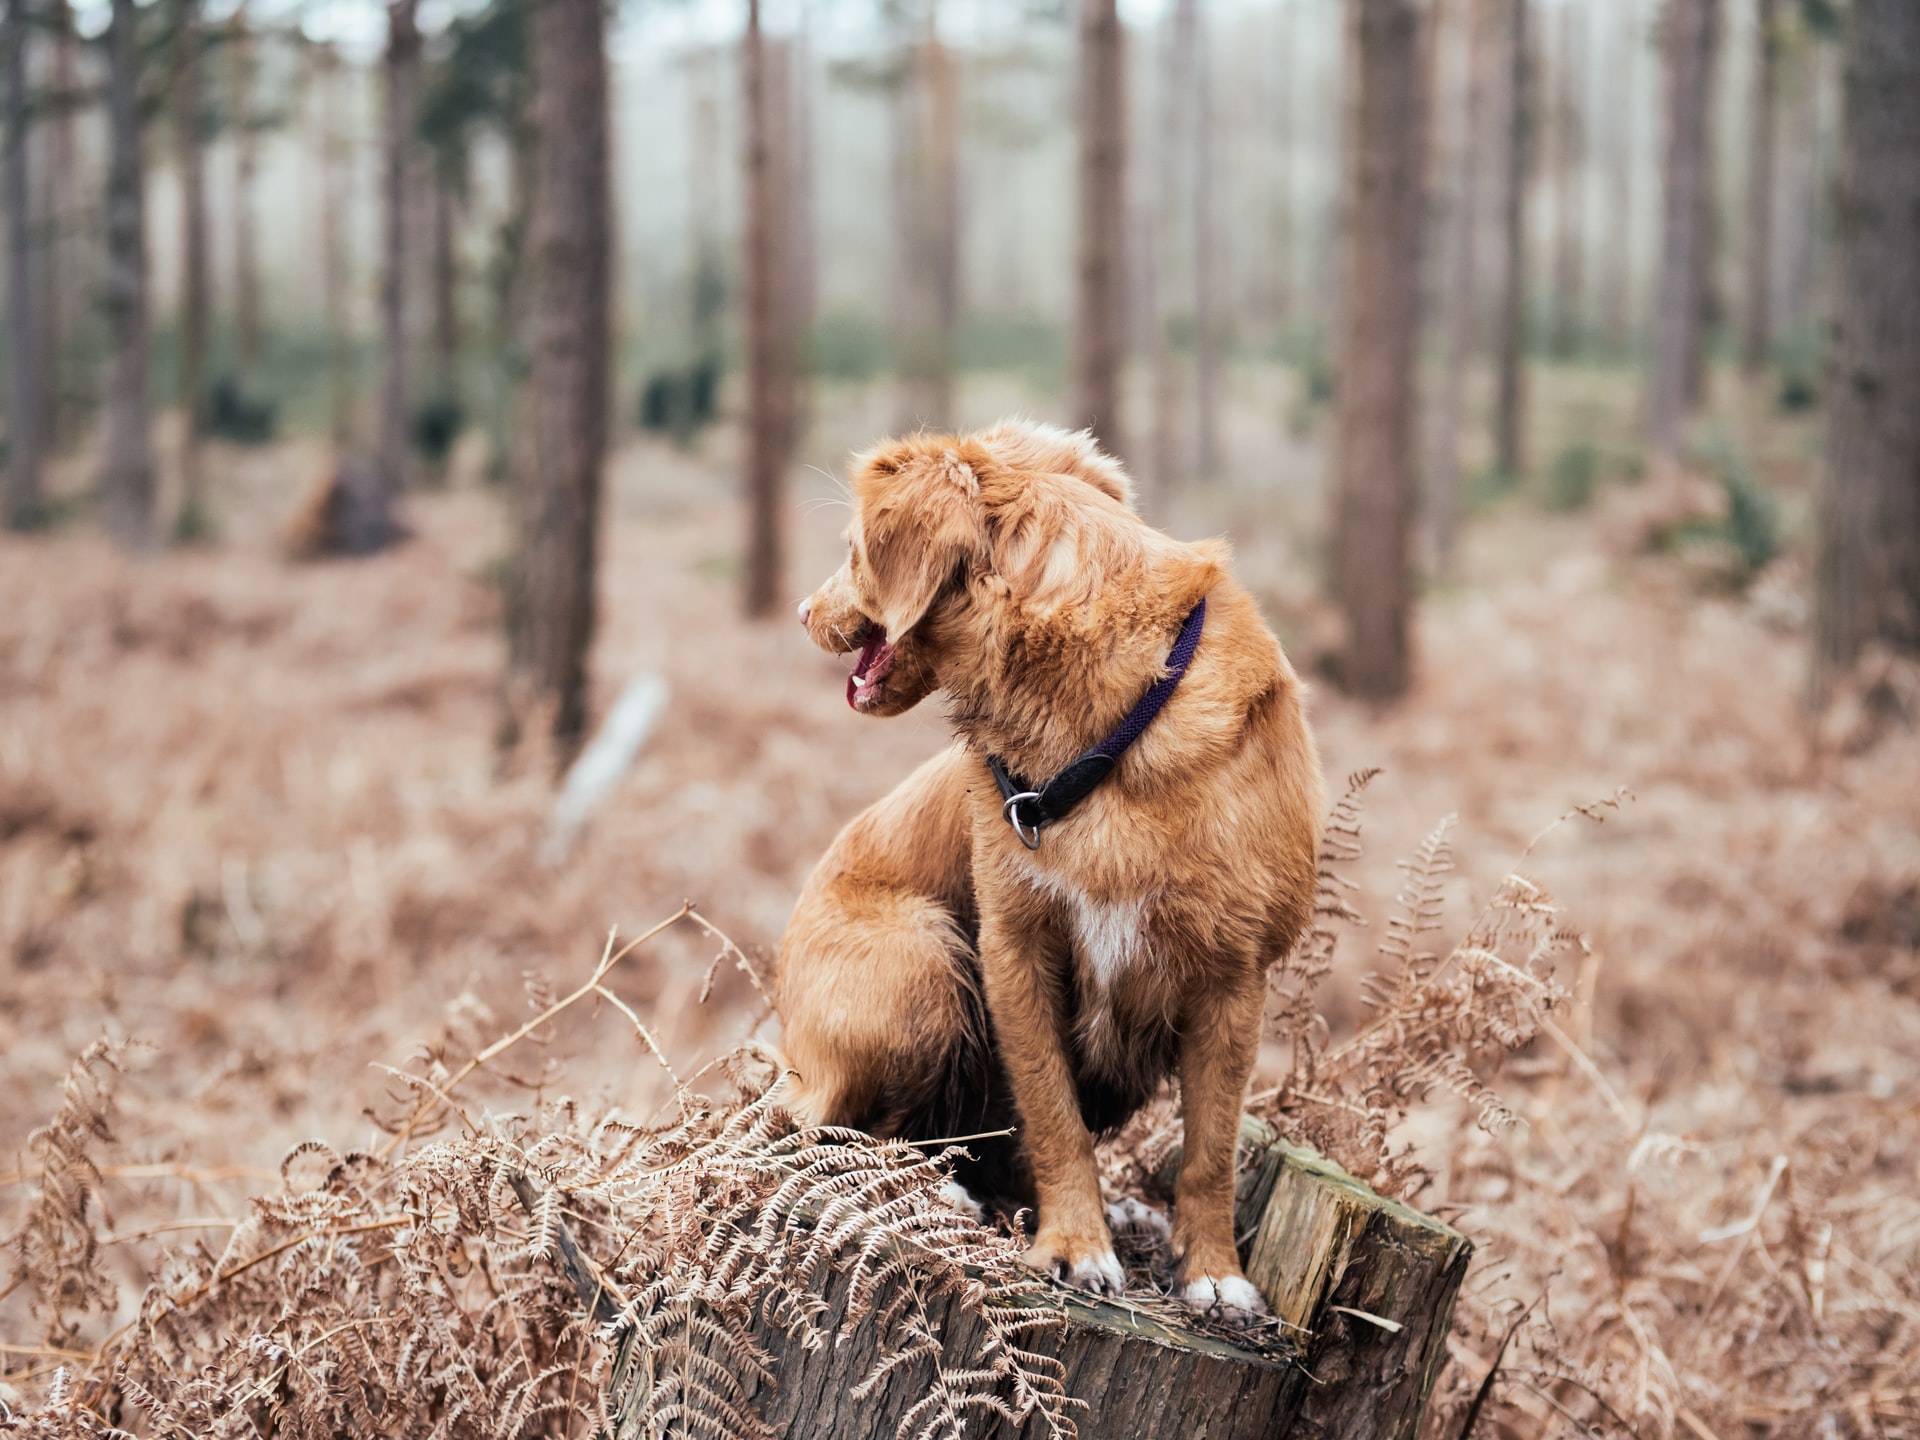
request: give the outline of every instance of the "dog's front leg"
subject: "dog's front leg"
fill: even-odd
[[[987,1002],[1020,1117],[1022,1141],[1035,1178],[1040,1220],[1026,1262],[1096,1294],[1120,1294],[1125,1287],[1102,1204],[1092,1139],[1081,1117],[1065,1040],[1065,944],[1040,899],[1010,886],[1001,895],[982,888],[980,948]]]
[[[1210,987],[1195,997],[1181,1030],[1180,1069],[1183,1129],[1183,1165],[1177,1182],[1173,1240],[1183,1301],[1197,1309],[1219,1313],[1235,1324],[1245,1324],[1267,1312],[1264,1302],[1241,1268],[1234,1239],[1236,1154],[1242,1102],[1255,1057],[1261,1021],[1263,992],[1258,974],[1229,985]]]

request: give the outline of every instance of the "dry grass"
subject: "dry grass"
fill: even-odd
[[[1609,555],[1586,522],[1512,512],[1479,526],[1464,588],[1431,595],[1420,628],[1423,680],[1404,706],[1378,715],[1321,692],[1314,716],[1332,776],[1375,765],[1353,908],[1396,953],[1371,963],[1350,934],[1296,1018],[1322,1014],[1302,1072],[1291,1044],[1271,1047],[1262,1084],[1291,1121],[1460,1225],[1479,1243],[1432,1432],[1455,1435],[1487,1371],[1499,1364],[1475,1433],[1736,1437],[1920,1435],[1920,744],[1896,727],[1865,749],[1814,746],[1798,711],[1805,638],[1792,625],[1804,584],[1791,551],[1756,599],[1700,595],[1674,561]],[[485,568],[502,543],[490,497],[467,489],[416,506],[417,543],[373,563],[290,568],[236,523],[231,548],[127,565],[83,535],[0,541],[0,1136],[13,1175],[38,1170],[27,1135],[59,1110],[70,1063],[105,1031],[120,1066],[110,1134],[58,1170],[89,1191],[97,1253],[75,1232],[35,1259],[79,1331],[29,1316],[25,1284],[0,1306],[0,1365],[17,1400],[44,1401],[61,1349],[82,1357],[128,1317],[162,1244],[222,1250],[227,1229],[148,1231],[244,1216],[290,1146],[315,1133],[371,1151],[387,1083],[370,1060],[476,1054],[536,975],[579,972],[581,938],[671,912],[690,894],[763,961],[801,878],[839,823],[941,741],[938,715],[864,726],[843,712],[839,668],[786,630],[737,624],[729,568],[735,518],[702,462],[648,449],[623,456],[609,547],[600,693],[642,669],[665,674],[676,696],[665,724],[563,871],[534,864],[547,789],[537,764],[496,777],[489,742],[500,644]],[[715,944],[676,930],[606,978],[608,992],[661,1037],[676,1071],[731,1048],[758,1019],[753,987],[729,965],[699,1006]],[[579,1116],[649,1113],[673,1092],[657,1064],[585,1023],[594,993],[514,1050],[518,1114],[549,1115],[562,1067]],[[1457,1011],[1469,951],[1516,961],[1563,928],[1576,937],[1521,993],[1564,1000],[1500,1014],[1521,1049],[1456,1044],[1370,1049],[1368,1022],[1410,995],[1439,1023]],[[1314,633],[1298,546],[1274,526],[1301,490],[1196,496],[1175,529],[1228,529],[1290,641]],[[1564,909],[1521,947],[1453,943],[1520,894],[1505,879],[1546,821],[1625,786],[1634,797],[1600,826],[1571,822],[1543,839],[1521,868]],[[835,515],[802,511],[797,573],[830,565]],[[1401,857],[1416,860],[1409,928],[1391,930]],[[285,510],[299,487],[250,490],[249,516]],[[85,1311],[90,1273],[120,1294],[111,1318]],[[1454,870],[1421,842],[1450,813]],[[522,1257],[498,1272],[546,1286],[553,1272]]]

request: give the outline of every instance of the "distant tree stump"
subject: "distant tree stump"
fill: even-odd
[[[1066,1329],[1032,1336],[1029,1348],[1063,1362],[1066,1392],[1089,1406],[1073,1415],[1084,1440],[1406,1440],[1415,1435],[1438,1372],[1455,1298],[1473,1248],[1463,1235],[1397,1201],[1380,1196],[1333,1163],[1310,1151],[1275,1141],[1271,1129],[1249,1118],[1241,1131],[1248,1151],[1239,1180],[1237,1220],[1249,1273],[1295,1342],[1238,1345],[1213,1333],[1060,1288],[1050,1296],[1069,1316]],[[771,1328],[760,1337],[772,1356],[776,1387],[756,1398],[774,1431],[793,1440],[886,1440],[927,1392],[932,1366],[926,1359],[897,1369],[874,1393],[856,1401],[850,1393],[875,1366],[880,1340],[872,1325],[844,1326],[849,1284],[837,1276],[827,1290],[826,1344],[811,1351]],[[984,1339],[980,1322],[949,1297],[930,1315],[950,1366],[974,1365]],[[1038,1415],[1017,1426],[984,1412],[968,1433],[998,1440],[1036,1440],[1050,1432]],[[1159,1177],[1170,1180],[1177,1154]]]

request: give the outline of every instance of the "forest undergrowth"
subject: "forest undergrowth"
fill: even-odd
[[[499,614],[487,577],[501,534],[486,497],[463,490],[416,503],[414,543],[368,564],[292,568],[246,539],[129,568],[83,535],[0,542],[0,1089],[0,1226],[24,1240],[0,1285],[0,1395],[16,1428],[210,1431],[207,1405],[307,1405],[311,1426],[414,1432],[416,1402],[480,1427],[517,1414],[531,1433],[607,1393],[614,1359],[511,1180],[520,1174],[631,1303],[679,1241],[616,1257],[615,1233],[682,1237],[736,1202],[766,1214],[768,1174],[647,1182],[754,1118],[772,1072],[750,1054],[700,1075],[703,1061],[766,1037],[752,981],[685,920],[624,959],[585,997],[449,1090],[465,1062],[567,993],[587,936],[636,933],[691,894],[762,971],[795,889],[838,825],[943,741],[938,714],[863,726],[844,712],[840,668],[785,631],[732,620],[731,507],[711,500],[706,469],[662,454],[616,474],[599,683],[660,672],[674,700],[637,767],[563,868],[536,860],[549,791],[536,765],[498,772],[489,742]],[[1742,595],[1700,590],[1677,560],[1596,549],[1589,521],[1498,515],[1475,531],[1469,589],[1431,596],[1420,623],[1421,679],[1403,707],[1379,714],[1317,689],[1312,713],[1330,775],[1385,765],[1366,793],[1364,854],[1329,848],[1357,925],[1327,909],[1323,935],[1280,973],[1255,1104],[1357,1171],[1459,1226],[1477,1243],[1431,1422],[1433,1436],[1602,1433],[1651,1439],[1920,1434],[1920,749],[1897,718],[1910,677],[1889,670],[1818,734],[1800,718],[1805,572],[1790,551]],[[1315,620],[1263,497],[1223,495],[1190,523],[1240,538],[1241,566],[1297,655]],[[866,1148],[848,1161],[925,1224],[940,1224],[920,1158]],[[1106,1158],[1117,1182],[1169,1138],[1158,1106]],[[796,537],[798,571],[832,567],[836,516],[809,512]],[[410,1383],[471,1351],[483,1393]],[[1577,817],[1529,847],[1552,815],[1601,796],[1622,801],[1598,826]],[[1001,1404],[1046,1392],[1039,1371],[980,1382]],[[87,1416],[126,1376],[156,1403]],[[954,1234],[1011,1285],[1005,1242]],[[424,1107],[434,1128],[390,1149],[394,1125]],[[339,1390],[350,1365],[400,1388]],[[398,1366],[413,1317],[433,1329]],[[805,1142],[765,1128],[762,1150]],[[766,1254],[799,1254],[774,1228]]]

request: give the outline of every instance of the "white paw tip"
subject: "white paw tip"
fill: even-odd
[[[1107,1250],[1086,1256],[1069,1268],[1064,1278],[1074,1287],[1098,1295],[1121,1295],[1125,1288],[1124,1273],[1113,1250]]]
[[[1109,1225],[1115,1232],[1138,1232],[1164,1239],[1170,1234],[1170,1225],[1164,1213],[1133,1197],[1126,1197],[1108,1204],[1106,1212]]]
[[[1182,1302],[1195,1310],[1214,1315],[1236,1325],[1246,1325],[1268,1314],[1267,1306],[1256,1288],[1245,1278],[1238,1276],[1214,1277],[1202,1276],[1188,1283],[1181,1295]]]
[[[970,1217],[978,1222],[985,1222],[985,1211],[981,1204],[957,1181],[947,1178],[938,1189],[938,1194],[953,1209]]]

